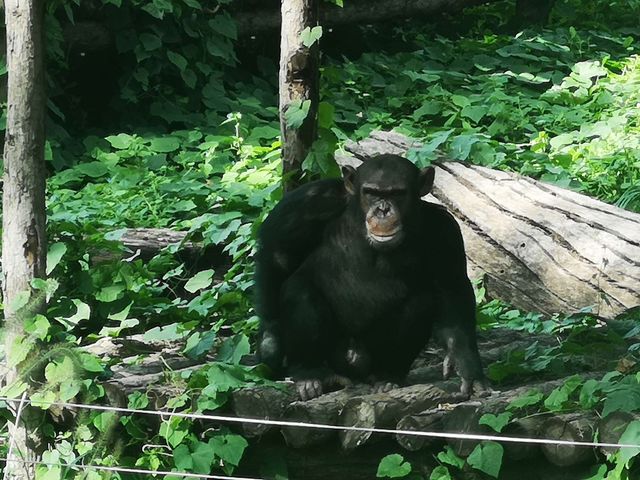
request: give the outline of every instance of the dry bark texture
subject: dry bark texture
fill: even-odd
[[[20,293],[29,292],[31,279],[45,277],[46,261],[45,217],[44,114],[45,103],[43,53],[43,10],[44,2],[36,0],[6,0],[4,4],[6,25],[7,65],[8,70],[7,125],[4,149],[2,262],[2,285],[6,332],[5,337],[5,351],[10,359],[12,347],[16,339],[24,334],[22,316],[11,306]],[[22,417],[24,426],[9,424],[9,437],[13,442],[10,458],[34,460],[41,445],[38,429],[32,428],[30,409],[26,409]],[[35,478],[33,465],[7,462],[6,479]],[[19,370],[10,361],[6,366],[5,385],[19,379]],[[37,311],[43,300],[39,298],[32,298],[28,309]]]
[[[301,34],[304,29],[318,26],[318,0],[283,0],[281,8],[282,22],[280,52],[279,91],[279,102],[282,144],[282,156],[284,185],[287,190],[299,185],[303,162],[315,138],[316,120],[319,98],[319,50],[317,41],[309,47],[304,45]],[[307,115],[299,129],[287,126],[285,114],[294,102],[311,102]]]
[[[435,184],[432,194],[425,199],[444,204],[459,222],[464,238],[471,276],[485,275],[485,285],[490,296],[504,300],[524,310],[542,312],[547,314],[576,312],[588,308],[601,317],[612,318],[640,304],[640,215],[604,203],[583,195],[519,175],[456,162],[437,163]],[[393,132],[374,132],[370,138],[358,143],[346,144],[350,156],[338,156],[338,163],[356,165],[370,156],[382,153],[406,154],[408,150],[419,146],[418,142]]]

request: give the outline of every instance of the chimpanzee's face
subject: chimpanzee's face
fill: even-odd
[[[395,155],[382,155],[365,161],[357,170],[346,166],[343,171],[347,190],[359,203],[364,215],[367,241],[375,248],[382,249],[392,248],[401,244],[404,238],[406,223],[420,198],[429,192],[433,184],[434,171],[432,167],[420,170],[405,158]]]

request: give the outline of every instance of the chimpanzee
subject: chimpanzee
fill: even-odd
[[[351,381],[372,381],[382,386],[402,381],[413,361],[429,340],[433,330],[445,344],[447,351],[443,370],[446,379],[456,370],[462,379],[461,392],[467,395],[474,390],[485,390],[484,378],[476,342],[474,293],[466,272],[466,261],[461,233],[455,219],[441,206],[420,200],[433,188],[434,167],[420,169],[402,156],[384,154],[366,160],[358,169],[343,167],[343,180],[333,179],[309,183],[285,195],[261,225],[256,266],[257,311],[261,321],[258,351],[261,360],[278,375],[292,375],[302,399],[317,397],[328,384],[348,385]]]

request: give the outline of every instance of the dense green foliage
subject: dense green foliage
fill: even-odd
[[[268,55],[253,55],[246,65],[240,61],[254,45],[240,40],[226,1],[170,0],[96,0],[82,4],[78,1],[50,2],[47,20],[49,92],[48,185],[49,280],[36,285],[50,300],[47,314],[24,318],[30,337],[23,340],[15,361],[24,361],[24,380],[1,393],[14,398],[28,389],[48,412],[42,428],[52,446],[44,461],[125,466],[202,473],[232,473],[240,462],[247,441],[226,429],[213,431],[186,419],[163,420],[159,430],[145,417],[94,411],[80,413],[73,429],[57,422],[57,412],[47,401],[111,402],[102,383],[119,359],[99,359],[82,348],[100,338],[142,334],[145,341],[182,341],[184,355],[204,365],[181,375],[166,373],[172,396],[166,407],[188,413],[209,412],[226,405],[231,389],[262,380],[259,367],[241,366],[240,359],[251,351],[250,340],[257,327],[250,296],[255,228],[280,195],[277,66]],[[420,165],[442,156],[515,171],[582,192],[640,212],[640,29],[640,2],[558,0],[550,26],[510,34],[511,3],[503,2],[472,10],[441,27],[409,23],[394,30],[386,42],[394,48],[368,51],[366,45],[380,44],[375,30],[353,27],[353,35],[361,37],[365,53],[351,57],[324,56],[318,142],[304,164],[309,177],[336,174],[333,153],[346,138],[361,139],[374,129],[394,129],[425,140],[423,147],[409,154]],[[518,312],[496,301],[485,302],[479,286],[481,328],[511,328],[536,333],[569,333],[562,345],[534,345],[488,367],[489,376],[497,383],[565,368],[576,352],[621,343],[622,334],[593,335],[595,320],[588,315],[546,319],[535,313]],[[638,377],[612,374],[599,381],[577,379],[546,398],[534,392],[509,412],[572,409],[639,410]],[[207,247],[202,259],[185,263],[177,244],[148,259],[124,250],[118,241],[126,227],[167,227],[188,232],[188,239]],[[97,22],[106,26],[113,39],[97,53],[68,43],[74,24]],[[495,477],[501,466],[502,446],[485,442],[465,464]],[[438,455],[432,479],[450,479],[466,462],[447,450]],[[379,476],[393,478],[411,474],[411,466],[396,454],[380,463]],[[84,478],[61,466],[39,466],[37,479],[106,478],[106,474],[90,473]],[[614,456],[594,480],[623,472],[631,457]],[[148,396],[140,392],[126,399],[130,409],[151,406]],[[487,424],[498,431],[504,419],[486,418]],[[637,430],[631,430],[627,440],[638,442]],[[217,360],[203,360],[213,350]]]

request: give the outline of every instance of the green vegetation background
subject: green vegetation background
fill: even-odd
[[[48,3],[47,22],[49,116],[47,128],[49,279],[36,284],[50,299],[47,314],[26,319],[30,337],[22,340],[25,380],[2,391],[5,396],[19,396],[29,388],[34,400],[108,403],[102,382],[118,360],[100,360],[74,346],[91,344],[99,338],[143,334],[146,340],[184,340],[184,355],[197,359],[214,350],[218,358],[184,375],[166,377],[176,394],[165,407],[186,412],[211,411],[224,406],[232,389],[262,381],[260,368],[240,366],[240,358],[249,353],[258,322],[251,309],[252,259],[256,226],[281,195],[276,56],[268,41],[239,39],[227,0],[212,3],[195,0],[95,0],[88,3],[63,0]],[[470,10],[455,18],[442,18],[435,26],[414,21],[392,27],[352,26],[337,37],[326,29],[319,43],[329,46],[323,57],[318,140],[304,165],[309,178],[337,173],[332,153],[347,139],[362,139],[375,129],[394,129],[426,141],[410,158],[421,166],[440,156],[520,173],[578,191],[634,211],[640,211],[640,1],[558,0],[549,25],[512,32],[513,3],[501,2]],[[229,430],[204,431],[201,424],[175,418],[161,422],[160,430],[149,428],[145,418],[84,411],[66,428],[55,421],[56,412],[45,404],[43,431],[52,445],[44,461],[124,465],[202,473],[233,473],[248,442]],[[482,328],[508,327],[533,332],[571,332],[567,343],[553,348],[534,346],[488,368],[491,378],[498,382],[562,368],[590,344],[570,336],[588,333],[595,320],[587,315],[550,319],[484,300],[481,286],[477,287]],[[533,395],[518,408],[556,409],[591,408],[632,411],[640,408],[640,389],[636,375],[611,375],[601,381],[574,381],[547,399]],[[188,238],[227,256],[231,266],[212,268],[208,257],[188,268],[173,245],[149,260],[123,254],[117,241],[126,227],[165,227],[188,232]],[[111,31],[113,43],[96,53],[90,46],[67,43],[72,25],[98,19]],[[499,471],[502,452],[489,442],[468,463],[492,477]],[[592,479],[623,478],[634,455],[613,457],[598,467]],[[66,467],[40,466],[37,479],[107,478],[97,471],[81,476]],[[439,466],[431,478],[446,479],[465,463],[448,451],[438,456]],[[403,460],[393,456],[381,463],[381,475],[410,475]],[[151,400],[143,393],[128,396],[129,407],[146,408]],[[640,440],[637,426],[628,431],[631,442]],[[605,342],[621,342],[620,335],[608,333]],[[498,431],[503,419],[486,419]],[[358,46],[345,53],[339,47],[352,43]],[[114,260],[98,260],[112,251]],[[628,352],[635,359],[636,344]]]

